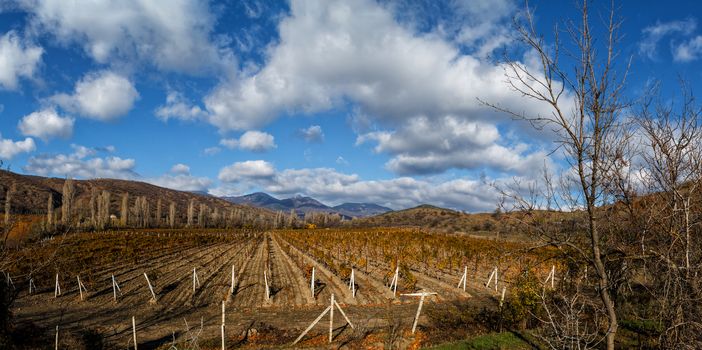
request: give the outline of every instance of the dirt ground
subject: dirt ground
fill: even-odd
[[[419,323],[419,331],[413,335],[410,331],[418,303],[417,297],[394,296],[382,280],[386,268],[374,261],[366,272],[356,271],[356,296],[348,287],[348,280],[333,274],[314,259],[274,234],[267,233],[230,242],[213,243],[203,246],[177,248],[156,252],[151,260],[127,266],[116,263],[94,268],[91,274],[100,277],[85,284],[87,289],[81,300],[76,277],[60,276],[62,295],[55,297],[55,281],[35,281],[38,290],[29,295],[27,286],[22,286],[13,309],[17,324],[32,324],[48,343],[41,348],[53,348],[55,328],[59,327],[60,348],[73,348],[79,344],[85,347],[119,349],[134,348],[131,321],[135,319],[138,349],[168,349],[173,345],[178,349],[194,348],[195,343],[202,349],[220,349],[222,301],[225,305],[225,341],[228,348],[257,348],[289,346],[306,327],[329,305],[332,293],[355,327],[348,326],[337,310],[334,314],[334,341],[331,346],[326,344],[329,325],[328,315],[295,347],[326,348],[413,348],[433,337],[431,332],[455,321],[446,318],[496,305],[495,290],[485,288],[481,282],[470,277],[466,292],[455,287],[459,277],[413,271],[417,279],[417,289],[436,292],[439,296],[427,298]],[[307,265],[315,266],[316,276],[314,295],[303,272]],[[144,275],[148,276],[156,297],[154,301]],[[112,275],[122,291],[114,293]],[[231,294],[232,269],[237,281]],[[193,269],[199,282],[194,284]],[[289,246],[287,254],[282,245]],[[266,284],[270,288],[267,299]]]

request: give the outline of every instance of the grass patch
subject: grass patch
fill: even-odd
[[[432,350],[457,350],[461,349],[480,350],[514,349],[533,349],[533,347],[518,336],[511,332],[503,332],[501,333],[493,333],[476,337],[466,340],[444,344],[429,348]]]

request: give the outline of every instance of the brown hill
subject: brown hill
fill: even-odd
[[[183,224],[189,202],[193,200],[195,204],[195,216],[200,204],[205,204],[212,212],[216,209],[223,215],[229,214],[233,208],[249,219],[273,220],[274,214],[269,210],[242,205],[234,204],[219,198],[211,196],[169,189],[138,181],[107,179],[91,179],[89,180],[73,180],[75,191],[74,202],[75,214],[79,217],[86,217],[90,214],[89,204],[92,192],[94,188],[99,192],[104,190],[110,192],[110,213],[119,216],[122,195],[128,192],[130,209],[133,205],[136,197],[145,196],[153,214],[155,212],[158,199],[162,202],[162,218],[166,217],[170,203],[175,202],[177,222]],[[26,175],[0,170],[0,203],[4,203],[0,210],[4,212],[5,197],[8,189],[14,184],[16,189],[11,201],[13,214],[46,214],[49,195],[53,194],[54,207],[59,211],[62,201],[62,190],[65,179]]]

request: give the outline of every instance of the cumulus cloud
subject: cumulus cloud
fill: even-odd
[[[681,43],[677,46],[673,48],[673,56],[675,61],[685,62],[689,62],[698,59],[702,56],[702,36],[697,36],[689,40]]]
[[[639,52],[650,59],[655,59],[657,55],[657,50],[659,42],[668,36],[676,34],[688,35],[695,31],[697,24],[695,19],[690,18],[685,20],[679,20],[667,22],[656,22],[656,24],[647,27],[642,30],[642,38],[639,44]]]
[[[175,174],[189,174],[190,172],[190,167],[184,164],[180,163],[178,163],[173,166],[170,171]]]
[[[156,116],[165,122],[171,119],[175,119],[187,121],[192,121],[202,119],[208,114],[198,106],[193,105],[180,93],[172,91],[167,94],[166,104],[158,108],[155,112]]]
[[[136,163],[134,159],[128,158],[126,159],[115,156],[110,156],[102,157],[96,156],[101,150],[77,145],[72,145],[74,152],[70,154],[44,154],[31,157],[23,168],[25,172],[46,176],[52,175],[57,176],[68,176],[80,178],[101,178],[134,179],[138,177],[134,170]]]
[[[357,174],[344,174],[328,168],[286,169],[278,172],[270,164],[263,161],[250,161],[248,165],[241,164],[236,172],[232,166],[222,169],[219,179],[225,183],[221,186],[210,190],[214,195],[231,195],[240,194],[242,190],[257,188],[279,196],[290,196],[298,194],[308,195],[331,204],[339,204],[345,202],[372,202],[398,209],[410,207],[425,203],[429,203],[445,207],[474,211],[488,211],[493,209],[499,198],[498,194],[489,186],[480,181],[465,179],[456,179],[447,181],[419,180],[408,177],[402,177],[385,180],[363,181]],[[251,169],[248,176],[241,174],[244,168]],[[231,177],[227,176],[231,172],[239,175]],[[230,184],[239,185],[231,188]]]
[[[53,95],[50,99],[65,109],[77,113],[88,118],[104,121],[112,120],[129,112],[132,108],[135,101],[139,98],[139,94],[130,80],[123,76],[108,70],[90,73],[85,76],[76,84],[74,93],[72,95],[64,94]]]
[[[265,152],[276,148],[277,146],[275,143],[274,136],[264,132],[256,131],[247,131],[238,139],[227,138],[220,140],[220,145],[224,146],[231,149],[235,149],[237,148],[254,152]]]
[[[243,180],[263,180],[272,177],[275,173],[274,167],[271,163],[261,160],[248,160],[250,161],[238,162],[221,169],[218,176],[219,180],[225,182],[235,182]]]
[[[67,139],[71,137],[75,120],[70,117],[60,117],[54,108],[50,108],[35,112],[23,117],[17,126],[24,136],[34,136],[46,140],[56,137]]]
[[[4,160],[8,160],[13,158],[17,155],[21,153],[26,153],[33,152],[36,148],[35,142],[32,138],[28,137],[23,140],[19,141],[14,141],[10,139],[3,139],[0,133],[0,159]]]
[[[50,33],[63,44],[80,44],[86,53],[99,63],[122,62],[145,62],[161,70],[194,74],[221,69],[233,60],[231,52],[220,44],[221,40],[212,35],[216,19],[210,12],[207,2],[191,0],[162,2],[147,0],[72,2],[57,0],[22,0],[21,4],[30,15],[30,21],[36,29]]]
[[[0,37],[0,87],[4,89],[13,90],[17,89],[20,78],[33,78],[39,64],[44,50],[40,47],[22,42],[16,32],[10,31]]]
[[[204,149],[203,152],[204,155],[211,156],[219,153],[222,150],[218,147],[214,146],[215,147],[209,147]]]
[[[324,138],[324,134],[320,125],[312,125],[307,128],[305,128],[298,130],[298,135],[308,142],[323,142]]]
[[[476,46],[467,55],[457,42],[432,33],[417,32],[397,22],[391,8],[367,0],[353,2],[337,1],[315,2],[293,0],[289,16],[282,19],[279,25],[279,43],[268,50],[265,64],[257,69],[246,71],[219,84],[204,100],[209,122],[223,130],[256,128],[271,122],[282,114],[315,113],[350,104],[354,109],[353,126],[356,131],[363,131],[362,136],[371,130],[377,133],[361,138],[374,141],[374,136],[393,136],[390,144],[382,144],[377,150],[399,156],[415,158],[424,157],[431,152],[455,153],[486,153],[488,149],[512,151],[503,162],[519,157],[529,157],[530,150],[517,150],[500,136],[499,122],[507,124],[507,120],[478,102],[478,98],[487,101],[499,101],[502,107],[532,115],[549,113],[548,106],[525,99],[504,86],[504,67],[483,58],[479,52],[484,39],[493,37],[494,31],[488,30],[465,34],[462,45]],[[401,174],[424,173],[439,173],[451,167],[480,166],[484,163],[463,161],[437,161],[428,166],[389,167]],[[468,4],[463,11],[468,16],[479,17],[487,5]],[[499,21],[514,8],[506,0],[495,17],[488,21]],[[520,127],[510,120],[504,132]],[[412,145],[416,135],[427,141]],[[418,132],[419,123],[430,128],[424,131]],[[363,123],[356,122],[359,116],[363,116]],[[569,100],[567,92],[562,100]],[[459,127],[455,133],[451,125]],[[441,130],[431,131],[436,126]]]
[[[178,163],[173,166],[170,171],[170,174],[165,174],[155,178],[148,178],[144,180],[155,185],[172,189],[183,191],[205,191],[212,185],[212,180],[206,177],[197,177],[190,174],[190,167],[182,163]]]

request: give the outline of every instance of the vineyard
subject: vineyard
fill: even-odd
[[[74,234],[42,241],[33,248],[13,252],[13,265],[5,271],[5,282],[12,284],[17,295],[13,311],[18,322],[30,322],[49,338],[36,337],[32,340],[53,344],[54,329],[59,326],[61,348],[72,348],[90,341],[98,342],[108,348],[133,348],[133,338],[137,333],[139,349],[176,347],[180,349],[196,343],[202,348],[219,348],[221,303],[226,305],[226,345],[230,347],[289,344],[312,322],[333,296],[356,327],[349,330],[338,316],[333,340],[361,347],[385,347],[391,334],[400,333],[395,341],[408,345],[430,339],[437,310],[444,305],[478,308],[495,307],[513,280],[525,266],[535,266],[545,278],[551,266],[548,251],[524,253],[525,246],[521,243],[425,233],[414,229],[338,229],[261,231],[247,230],[140,230]],[[418,299],[403,294],[437,292],[427,299],[426,311],[419,319],[419,332],[413,335],[409,329],[417,308]],[[300,343],[312,347],[325,343],[325,327],[316,327]],[[486,287],[487,278],[493,279],[490,288]],[[465,272],[465,284],[458,283]]]

